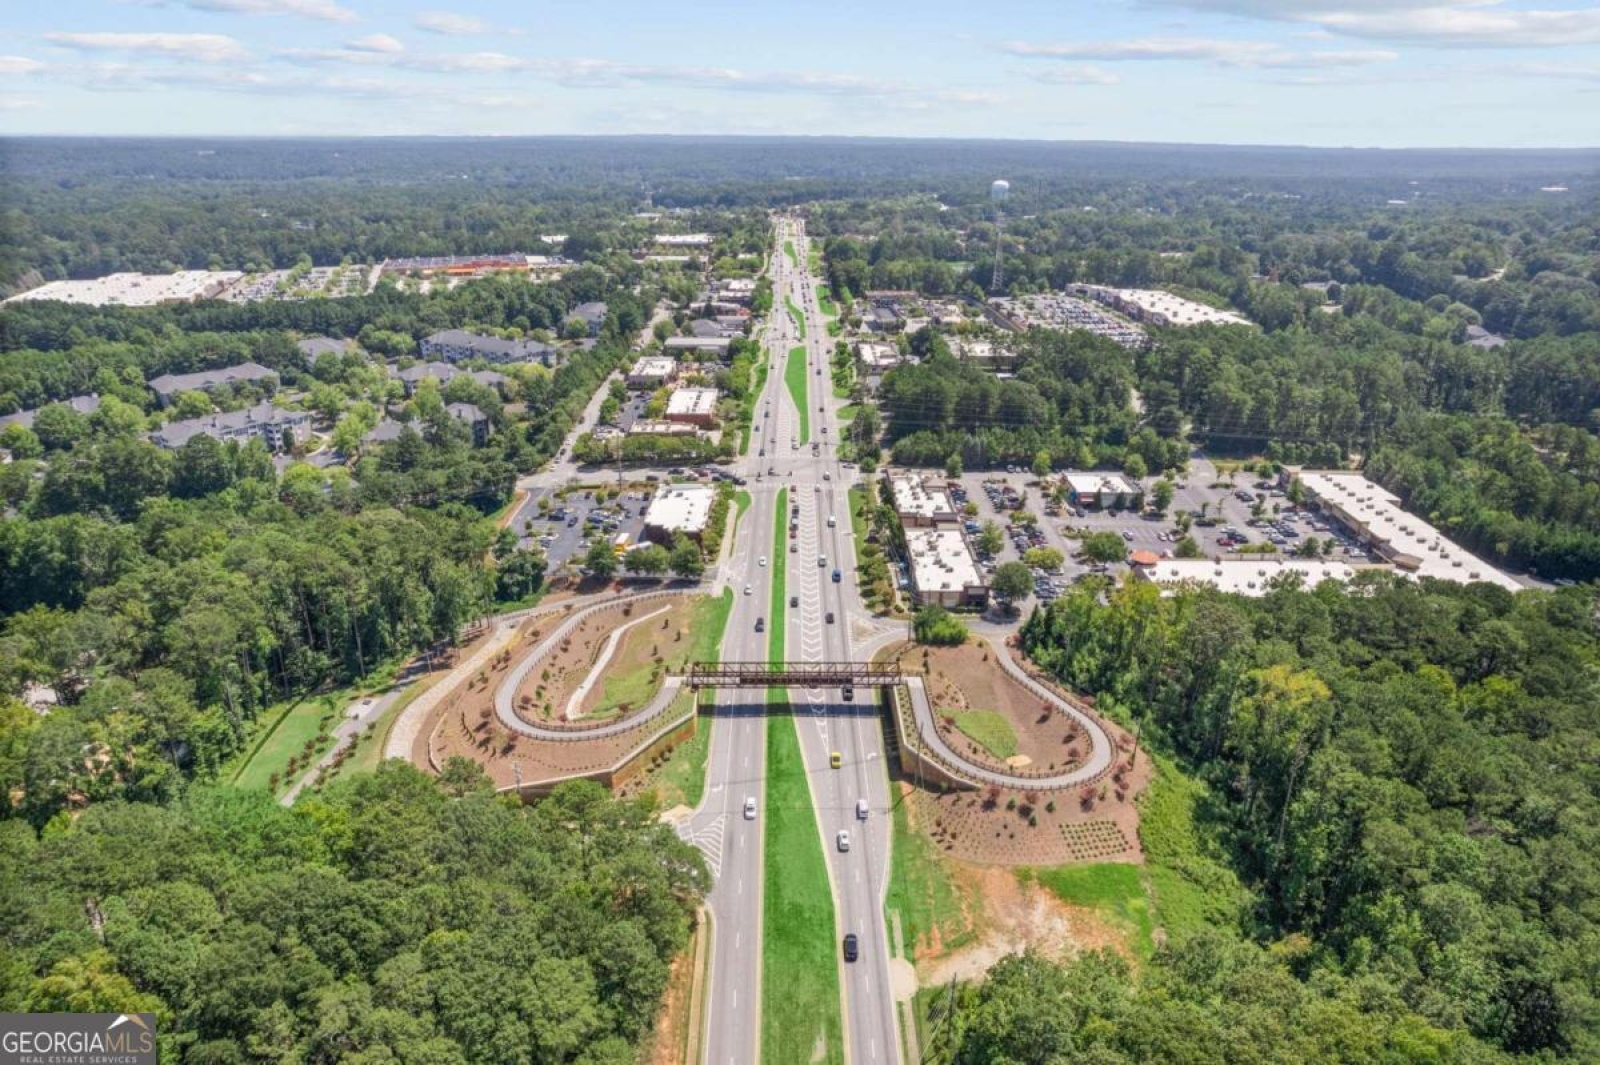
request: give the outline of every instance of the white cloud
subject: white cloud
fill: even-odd
[[[24,75],[33,73],[45,68],[46,64],[40,61],[21,56],[7,55],[0,57],[0,75]]]
[[[1088,60],[1107,62],[1193,61],[1209,62],[1228,67],[1309,68],[1353,66],[1392,61],[1399,58],[1397,53],[1385,50],[1302,52],[1289,50],[1270,42],[1199,38],[1145,38],[1132,40],[1085,42],[1070,44],[1039,44],[1015,41],[1003,47],[1009,54],[1025,58],[1071,61]]]
[[[816,73],[751,73],[731,68],[704,68],[622,63],[610,60],[585,58],[563,59],[526,58],[498,52],[461,52],[431,53],[385,52],[348,46],[340,49],[289,49],[276,53],[276,58],[299,65],[347,64],[384,67],[439,74],[496,74],[519,75],[575,89],[607,88],[662,84],[735,92],[883,98],[907,98],[915,96],[953,104],[993,102],[993,95],[955,90],[937,90],[846,74]]]
[[[210,12],[255,15],[292,15],[323,21],[346,22],[356,21],[358,17],[353,11],[342,7],[330,0],[184,0],[185,5],[193,9]]]
[[[419,29],[432,33],[449,36],[466,36],[488,34],[492,28],[483,20],[474,16],[444,11],[425,11],[417,15],[414,20],[414,25]]]
[[[1373,12],[1338,12],[1316,15],[1316,22],[1332,32],[1349,36],[1442,47],[1549,47],[1600,42],[1600,8],[1552,11],[1477,8],[1431,7],[1412,10]]]
[[[1353,50],[1349,51],[1334,51],[1291,53],[1266,58],[1253,65],[1272,68],[1308,68],[1353,67],[1389,62],[1399,59],[1399,53],[1386,50]]]
[[[1116,75],[1093,66],[1055,66],[1031,73],[1034,80],[1048,84],[1069,85],[1092,85],[1107,86],[1119,84],[1121,79]]]
[[[394,37],[384,33],[377,33],[347,42],[345,47],[351,51],[385,54],[396,54],[404,51],[404,45]]]
[[[1279,46],[1270,43],[1196,38],[1146,38],[1131,40],[1045,45],[1018,41],[1007,44],[1004,50],[1013,55],[1030,58],[1114,61],[1205,60],[1237,65],[1280,52]]]
[[[1600,7],[1557,9],[1526,9],[1507,6],[1504,0],[1152,0],[1162,6],[1174,6],[1272,21],[1308,23],[1332,34],[1433,47],[1547,47],[1600,43]]]
[[[214,63],[235,61],[247,57],[247,51],[238,41],[228,36],[209,34],[96,32],[89,33],[54,32],[44,34],[43,38],[52,43],[82,51],[121,51]]]

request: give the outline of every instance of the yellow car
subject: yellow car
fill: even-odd
[[[836,751],[831,753],[830,758],[830,767],[836,769],[841,767],[842,763],[842,754]]]

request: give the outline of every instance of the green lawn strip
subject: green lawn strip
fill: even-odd
[[[784,253],[790,262],[791,266],[798,267],[798,258],[795,246],[792,240],[786,240],[783,245],[783,249]]]
[[[851,396],[852,392],[850,388],[835,384],[832,391],[835,398],[848,400]],[[851,406],[847,408],[852,412],[850,416],[852,419],[858,408]],[[847,420],[841,416],[841,421]]]
[[[772,571],[772,616],[768,619],[769,647],[769,661],[779,663],[785,660],[786,650],[785,638],[787,613],[786,574],[786,534],[788,519],[787,502],[789,493],[787,488],[779,490],[776,502],[776,514],[773,551],[770,564]]]
[[[772,1065],[799,1065],[810,1062],[839,1063],[843,1058],[835,917],[825,864],[819,859],[819,836],[794,719],[782,716],[771,719],[767,733],[767,765],[763,934],[762,1060]],[[819,1058],[811,1055],[820,1035],[824,1052]],[[768,697],[780,701],[785,695],[774,691]]]
[[[813,275],[817,275],[821,273],[822,267],[822,256],[821,247],[815,240],[808,247],[808,271]]]
[[[957,730],[972,740],[994,757],[1003,761],[1015,755],[1017,750],[1017,741],[1014,728],[1003,715],[994,711],[974,709],[970,710],[950,710],[940,712],[951,717]]]
[[[853,404],[847,404],[841,407],[837,413],[837,418],[841,424],[848,424],[852,422],[859,413],[860,409],[859,405]]]
[[[707,720],[699,722],[693,736],[672,750],[670,758],[655,774],[649,786],[654,790],[661,809],[669,809],[680,805],[692,807],[698,806],[704,794],[706,768],[712,727]],[[686,689],[680,692],[668,714],[671,718],[692,703],[696,695]]]
[[[795,323],[799,339],[803,341],[806,337],[806,328],[804,315],[800,308],[793,302],[792,298],[786,296],[785,301],[788,312]]]
[[[826,286],[820,286],[816,289],[819,308],[826,317],[833,318],[838,317],[838,309],[831,297],[829,290]]]
[[[1026,868],[1018,870],[1018,878],[1024,883],[1034,880],[1066,903],[1096,910],[1126,933],[1131,947],[1137,957],[1147,960],[1153,953],[1153,922],[1139,867],[1131,864],[1099,863],[1048,868]]]
[[[946,952],[958,949],[972,939],[973,933],[962,909],[961,895],[938,848],[927,835],[911,828],[905,802],[894,805],[890,876],[885,903],[886,914],[899,913],[903,943],[908,961],[914,959],[918,947],[930,941],[931,932],[937,932],[941,948]]]
[[[799,413],[799,438],[802,445],[809,443],[809,405],[807,395],[808,385],[806,371],[805,348],[796,347],[790,351],[785,370],[785,381]]]
[[[741,489],[736,492],[734,498],[734,536],[737,536],[739,524],[744,514],[751,504],[752,498],[749,492]]]
[[[697,598],[692,602],[687,625],[691,637],[686,641],[656,645],[662,658],[659,668],[652,659],[624,672],[606,671],[599,707],[590,715],[597,719],[615,715],[620,705],[625,703],[635,711],[650,701],[659,689],[662,675],[681,670],[687,662],[713,659],[733,602],[730,588],[718,598]],[[654,618],[642,625],[659,634],[661,630],[659,620]],[[631,630],[622,637],[623,642],[635,636],[635,631]]]
[[[856,543],[856,551],[858,555],[868,536],[868,520],[862,508],[871,498],[868,488],[858,484],[851,487],[848,492],[849,508],[852,527]]]
[[[331,731],[338,722],[341,710],[355,695],[355,689],[348,688],[309,696],[288,704],[249,756],[240,764],[231,781],[234,787],[265,790],[271,788],[273,774],[279,777],[277,790],[282,790],[332,745]],[[311,745],[311,759],[300,758],[298,767],[292,775],[287,769],[290,759],[305,753],[308,741]]]
[[[767,768],[764,847],[762,1058],[769,1063],[843,1062],[833,903],[825,865],[819,861],[819,837],[797,732],[791,718],[774,718],[767,729]],[[788,490],[782,489],[777,496],[772,579],[773,614],[769,627],[769,662],[786,660],[786,538]],[[820,1032],[826,1052],[819,1060],[810,1056]],[[769,689],[768,702],[784,703],[786,693]]]
[[[1210,927],[1236,927],[1250,903],[1247,891],[1224,861],[1219,846],[1208,842],[1196,822],[1196,811],[1207,800],[1207,785],[1184,775],[1169,759],[1155,755],[1156,774],[1151,784],[1137,801],[1140,812],[1140,834],[1156,922],[1165,930],[1170,941],[1179,942],[1195,932]]]

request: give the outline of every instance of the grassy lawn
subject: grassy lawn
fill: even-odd
[[[636,625],[625,633],[611,661],[607,664],[600,702],[590,716],[597,721],[616,714],[624,702],[633,710],[641,708],[653,698],[660,687],[660,675],[680,670],[688,662],[714,659],[733,601],[732,589],[726,589],[719,598],[697,597],[687,604],[675,604],[665,619],[679,618],[689,634],[688,640],[663,643],[662,618],[655,617]],[[650,652],[652,648],[659,649],[662,659],[659,670]]]
[[[735,511],[734,526],[734,535],[737,535],[739,523],[752,501],[751,493],[741,489],[736,492],[734,498]]]
[[[818,286],[817,293],[819,308],[826,317],[833,318],[838,316],[838,309],[831,297],[829,290],[824,286]]]
[[[773,1065],[814,1062],[838,1063],[843,1061],[835,918],[825,864],[819,860],[820,841],[794,719],[781,716],[770,721],[767,733],[767,759],[763,939],[762,1060]],[[819,1057],[811,1056],[820,1036],[824,1053]]]
[[[871,499],[869,489],[860,485],[850,487],[848,494],[851,523],[859,554],[861,544],[865,542],[868,535],[868,519],[862,511],[864,506]]]
[[[772,1063],[812,1061],[842,1062],[842,1020],[840,1016],[833,904],[825,865],[818,860],[819,839],[796,727],[791,718],[772,719],[767,730],[767,768],[764,847],[762,1057]],[[772,576],[773,612],[769,628],[769,662],[785,660],[787,488],[778,492]],[[826,1052],[821,1059],[811,1059],[811,1049],[821,1034]],[[769,690],[768,701],[782,701],[784,694]]]
[[[953,718],[956,729],[979,745],[997,759],[1004,760],[1016,755],[1017,743],[1015,732],[1009,721],[1000,713],[987,710],[953,710],[940,712]]]
[[[816,275],[820,274],[822,269],[822,254],[820,244],[814,240],[808,247],[808,269],[811,274]]]
[[[783,245],[783,249],[784,253],[790,262],[791,266],[798,267],[798,259],[796,249],[792,240],[786,240]]]
[[[787,296],[785,301],[788,312],[795,323],[799,339],[806,340],[806,328],[804,315],[800,308]]]
[[[308,696],[285,705],[269,708],[261,718],[271,722],[267,731],[234,771],[230,782],[234,787],[265,790],[271,789],[273,774],[279,776],[277,791],[283,790],[310,764],[331,746],[331,730],[337,723],[342,708],[355,696],[357,688],[345,688],[332,692]],[[309,761],[302,757],[299,768],[292,775],[286,770],[290,759],[304,752],[308,741],[314,754]]]
[[[799,413],[799,438],[802,445],[809,443],[809,418],[808,385],[806,371],[805,348],[796,347],[790,351],[785,370],[785,381]]]
[[[704,795],[705,774],[712,728],[708,721],[701,721],[693,737],[673,749],[670,760],[656,773],[650,785],[662,809],[669,809],[678,805],[697,806]],[[685,690],[680,693],[668,715],[674,715],[695,699],[694,693]]]
[[[772,579],[772,616],[769,620],[769,661],[777,663],[785,660],[786,650],[785,636],[787,612],[786,573],[786,534],[788,519],[788,489],[781,489],[777,497],[773,552],[771,557]]]
[[[899,913],[904,946],[909,960],[915,957],[916,948],[932,941],[936,937],[943,952],[958,949],[971,941],[975,931],[962,908],[961,890],[952,878],[944,857],[928,835],[912,830],[904,801],[894,805],[892,855],[889,884],[885,904],[886,914]]]
[[[859,406],[855,404],[847,404],[838,411],[837,417],[841,424],[850,424],[858,414],[860,410]]]
[[[1066,903],[1096,910],[1125,931],[1134,954],[1141,959],[1149,958],[1153,952],[1153,920],[1142,882],[1140,867],[1126,864],[1101,863],[1095,864],[1019,870],[1017,875],[1024,883],[1034,880]]]

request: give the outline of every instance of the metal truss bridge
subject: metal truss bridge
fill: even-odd
[[[903,680],[899,664],[872,664],[849,662],[788,662],[773,664],[762,662],[697,662],[690,665],[683,681],[693,690],[704,688],[752,688],[785,687],[817,688],[834,687],[845,688],[899,685]]]

